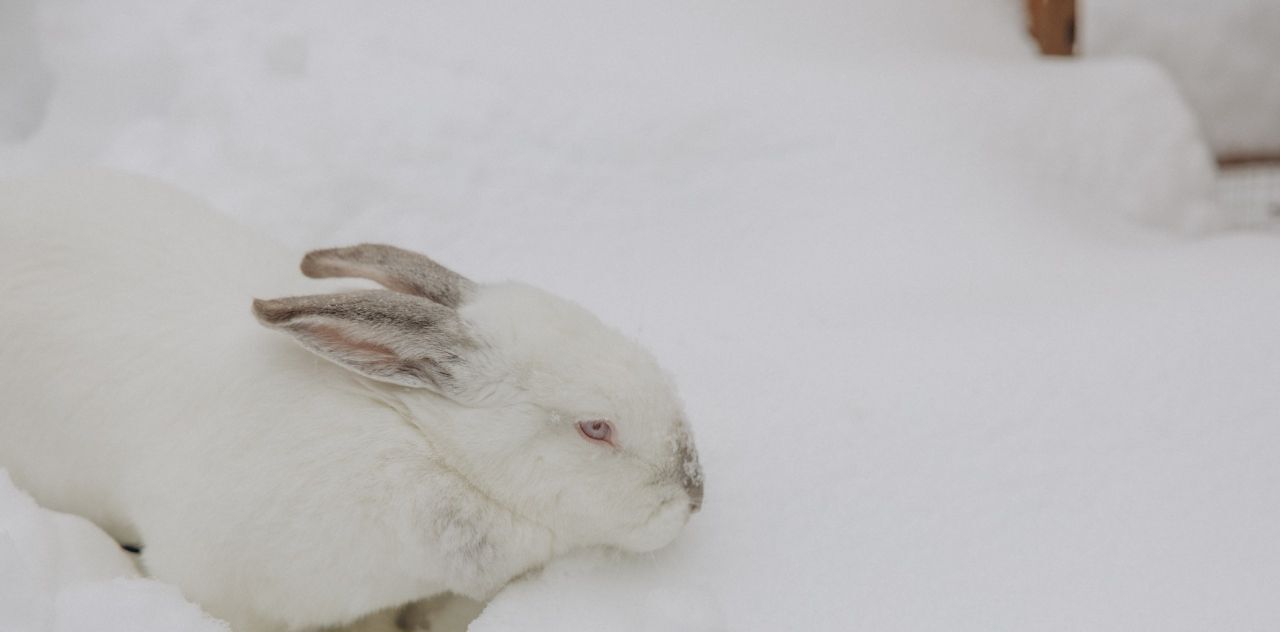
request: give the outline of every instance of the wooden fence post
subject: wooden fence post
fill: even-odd
[[[1074,51],[1076,20],[1076,0],[1026,0],[1029,20],[1029,30],[1038,43],[1042,53],[1046,55],[1058,55],[1065,56],[1072,55]]]

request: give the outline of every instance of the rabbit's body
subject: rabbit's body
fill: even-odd
[[[536,499],[559,493],[536,475],[489,463],[467,439],[475,426],[499,424],[504,416],[528,415],[526,405],[503,401],[487,408],[367,377],[307,353],[249,316],[249,298],[298,288],[295,257],[212,213],[184,195],[138,178],[98,173],[0,186],[0,396],[6,407],[0,422],[0,464],[43,505],[89,517],[121,542],[143,545],[142,563],[148,575],[177,584],[187,596],[243,632],[331,625],[446,590],[483,599],[513,577],[570,548],[604,542],[560,519],[565,507],[544,511]],[[665,525],[652,544],[663,544],[676,532]],[[502,488],[523,477],[531,487],[528,491]]]

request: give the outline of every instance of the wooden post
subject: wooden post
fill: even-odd
[[[1068,56],[1073,54],[1075,41],[1076,11],[1076,0],[1026,0],[1029,20],[1029,30],[1038,43],[1042,54]]]

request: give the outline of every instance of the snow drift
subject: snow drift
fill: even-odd
[[[1280,63],[1280,4],[1270,0],[1221,0],[1211,3],[1152,0],[1086,0],[1080,4],[1080,52],[1090,56],[1141,56],[1155,61],[1168,71],[1198,115],[1209,145],[1219,154],[1238,157],[1280,155]]]
[[[186,602],[176,588],[141,578],[130,557],[107,535],[83,518],[41,509],[29,497],[13,486],[7,473],[0,469],[0,630],[16,632],[77,632],[86,630],[144,632],[228,632],[228,627],[205,616],[198,607]]]

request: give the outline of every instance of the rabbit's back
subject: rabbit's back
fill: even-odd
[[[297,273],[297,257],[272,242],[255,237],[183,193],[143,178],[100,171],[0,184],[0,460],[16,482],[47,507],[88,517],[122,543],[141,543],[148,575],[181,586],[185,596],[242,630],[317,627],[441,591],[441,579],[431,573],[444,564],[433,543],[421,539],[422,511],[433,506],[439,493],[460,493],[451,475],[436,470],[423,436],[339,368],[256,323],[250,309],[253,297],[316,288]],[[350,591],[343,578],[354,578],[365,590]],[[394,504],[369,502],[369,498],[395,498]]]
[[[87,516],[123,540],[133,539],[129,522],[118,510],[124,475],[156,430],[151,425],[172,417],[184,401],[201,401],[196,391],[207,388],[209,366],[191,366],[195,358],[217,356],[201,350],[225,349],[238,335],[260,337],[247,312],[254,281],[272,282],[257,270],[288,271],[290,259],[280,248],[260,240],[181,193],[143,178],[103,172],[87,172],[0,183],[0,380],[0,399],[6,406],[0,421],[0,465],[46,506]]]

